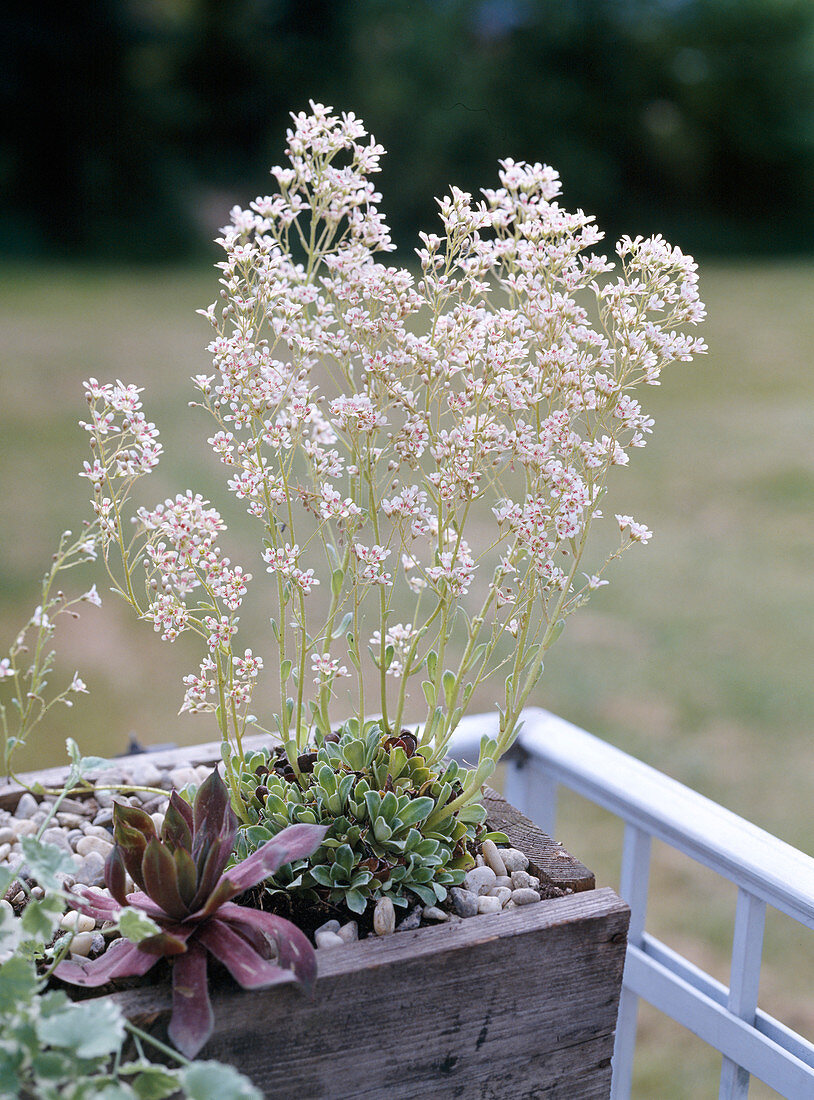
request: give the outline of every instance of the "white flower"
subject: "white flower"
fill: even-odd
[[[95,583],[91,588],[80,597],[82,601],[91,603],[95,606],[102,606],[102,601],[97,591]]]
[[[12,677],[14,675],[14,671],[11,667],[10,658],[3,658],[0,662],[0,680]]]
[[[79,676],[78,672],[75,672],[71,683],[69,686],[68,690],[77,693],[88,693],[88,690],[84,681]]]

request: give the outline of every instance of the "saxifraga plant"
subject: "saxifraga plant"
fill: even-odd
[[[232,899],[265,880],[287,862],[306,858],[321,842],[326,829],[319,825],[300,824],[285,829],[223,874],[233,851],[238,822],[224,784],[216,769],[197,791],[193,807],[173,791],[159,837],[150,815],[136,807],[114,804],[114,847],[105,865],[105,882],[111,897],[86,890],[71,904],[98,921],[115,919],[126,905],[141,910],[158,925],[156,933],[135,943],[117,939],[98,960],[60,962],[54,974],[65,982],[88,987],[102,986],[112,979],[146,974],[162,957],[172,961],[173,994],[169,1035],[176,1048],[193,1059],[212,1032],[214,1021],[207,984],[207,953],[222,963],[244,989],[259,988],[291,977],[308,989],[316,978],[315,952],[306,936],[292,923],[279,916],[232,903]],[[139,889],[126,894],[127,874]],[[276,946],[276,961],[272,961],[268,936]]]
[[[633,393],[658,382],[664,366],[705,351],[704,343],[683,331],[704,319],[694,261],[658,236],[618,241],[616,264],[590,251],[603,237],[589,216],[560,207],[558,174],[545,165],[501,161],[500,186],[477,200],[455,188],[439,203],[443,234],[421,234],[418,275],[375,258],[393,248],[370,178],[383,152],[355,117],[313,103],[287,133],[289,165],[272,169],[278,191],[233,212],[222,234],[221,301],[201,311],[213,327],[212,373],[195,376],[199,405],[214,421],[209,443],[228,473],[228,487],[262,526],[261,560],[270,576],[273,720],[264,731],[251,705],[264,660],[259,651],[235,647],[239,612],[252,575],[223,556],[216,542],[225,525],[218,510],[190,491],[136,513],[135,531],[124,518],[131,486],[158,463],[161,447],[134,385],[86,383],[93,457],[83,472],[91,484],[101,554],[116,590],[169,642],[188,630],[202,637],[207,650],[198,672],[187,676],[183,711],[214,713],[220,726],[226,779],[241,825],[244,851],[292,821],[334,822],[314,861],[296,868],[290,882],[343,897],[356,911],[369,896],[438,898],[472,857],[467,846],[479,824],[481,788],[518,733],[520,714],[568,617],[604,584],[607,565],[652,533],[630,515],[616,514],[620,542],[589,563],[589,534],[601,514],[612,477],[646,441],[654,423]],[[451,737],[478,688],[502,669],[497,736],[483,739],[473,768],[452,771],[444,760]],[[248,727],[276,735],[285,758],[247,757],[242,740]],[[334,739],[330,702],[346,678],[355,684],[345,706],[355,719]],[[405,761],[393,747],[408,723],[415,743]]]

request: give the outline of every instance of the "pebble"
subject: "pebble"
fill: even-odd
[[[76,931],[77,933],[94,931],[95,927],[95,920],[91,917],[81,913],[75,910],[71,910],[62,917],[60,923],[60,928],[70,931]]]
[[[340,929],[340,922],[334,919],[326,922],[320,926],[315,931],[315,936],[321,932],[325,932],[338,933]]]
[[[96,801],[100,808],[104,810],[110,809],[112,818],[112,808],[114,801],[114,793],[106,790],[96,790],[95,795]]]
[[[492,914],[501,912],[503,907],[500,898],[487,895],[483,895],[478,898],[477,905],[477,910],[479,914]]]
[[[0,844],[13,844],[16,839],[16,835],[12,827],[6,826],[1,828],[0,829]]]
[[[156,832],[160,834],[165,820],[165,813],[154,812],[150,815],[156,829]]]
[[[423,913],[423,919],[427,921],[438,922],[447,922],[450,915],[438,907],[433,906],[424,908]]]
[[[176,788],[182,788],[188,784],[193,784],[197,785],[199,781],[196,770],[192,767],[188,766],[184,766],[173,769],[169,774],[170,782]]]
[[[97,852],[91,852],[81,858],[74,873],[75,880],[84,885],[93,885],[98,884],[103,880],[106,858]]]
[[[466,888],[476,895],[486,894],[495,885],[496,875],[493,869],[485,865],[480,867],[475,867],[466,874],[465,881]]]
[[[494,897],[500,900],[501,906],[505,905],[512,895],[512,889],[502,886],[495,888],[489,892],[489,896]]]
[[[82,856],[87,856],[93,852],[97,853],[105,860],[113,848],[113,843],[110,837],[103,839],[97,836],[91,836],[83,835],[77,842],[75,848],[76,852]]]
[[[450,889],[449,896],[456,914],[462,918],[468,918],[477,915],[478,909],[478,895],[468,890],[456,887]]]
[[[496,876],[506,876],[506,868],[499,850],[493,841],[488,839],[483,842],[482,849],[483,855],[485,862],[494,872]]]
[[[514,871],[511,875],[512,888],[515,889],[527,888],[531,886],[531,876],[525,871]]]
[[[511,901],[516,906],[521,906],[535,903],[541,900],[540,894],[536,891],[530,888],[522,888],[513,891]]]
[[[345,942],[339,934],[330,930],[322,930],[315,933],[316,948],[321,949],[345,946]]]
[[[480,867],[484,866],[485,862],[482,854],[477,854],[475,857],[475,866]]]
[[[395,911],[392,901],[387,897],[383,897],[377,903],[374,910],[373,921],[374,932],[379,936],[389,935],[395,931]]]
[[[514,871],[521,870],[526,871],[529,865],[529,861],[525,854],[518,850],[513,848],[499,849],[498,850],[509,875]]]
[[[52,844],[62,849],[67,852],[71,852],[70,843],[66,833],[61,829],[57,827],[48,827],[42,834],[42,842]]]
[[[103,840],[112,841],[111,835],[110,831],[94,824],[86,824],[83,828],[84,835],[93,837],[97,837]],[[111,815],[112,820],[112,811],[110,811]]]
[[[29,818],[39,810],[39,804],[35,798],[28,792],[24,792],[17,805],[15,812],[15,817],[19,819]]]
[[[71,812],[63,812],[61,811],[56,813],[56,821],[62,826],[69,829],[80,828],[87,820],[86,816]]]
[[[495,883],[495,887],[504,887],[512,889],[512,881],[510,876],[506,875],[497,876]]]
[[[507,901],[503,908],[504,912],[515,908],[517,907],[514,901],[511,899]]]
[[[85,835],[81,829],[73,828],[66,832],[66,836],[70,846],[75,848],[76,842]]]
[[[29,819],[14,820],[12,827],[15,834],[18,839],[24,836],[32,835],[37,832],[38,827],[36,823]]]
[[[31,896],[36,900],[41,900],[44,896],[45,891],[42,887],[37,885],[31,888]]]
[[[9,912],[13,915],[14,911],[12,906],[10,902],[5,899],[0,899],[0,910]]]
[[[79,956],[87,957],[91,950],[96,935],[90,931],[84,931],[75,935],[72,940],[70,947],[70,954]]]
[[[358,925],[356,921],[351,920],[339,928],[337,935],[346,943],[354,942],[358,940],[359,936],[358,929]]]
[[[416,905],[410,912],[396,927],[398,932],[414,930],[420,927],[422,915],[422,906]]]
[[[113,822],[113,811],[112,806],[100,808],[98,812],[93,819],[93,825],[88,827],[102,827]]]
[[[8,843],[0,844],[0,862],[4,861],[11,851],[11,845]]]

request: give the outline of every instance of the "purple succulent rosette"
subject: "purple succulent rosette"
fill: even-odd
[[[250,989],[271,985],[291,977],[308,990],[316,978],[316,955],[310,941],[293,923],[275,915],[235,904],[232,899],[267,878],[290,861],[308,856],[319,846],[327,830],[320,825],[298,824],[286,828],[226,874],[222,873],[233,850],[238,824],[226,787],[216,769],[199,788],[192,807],[173,790],[159,838],[152,817],[137,807],[114,805],[114,847],[105,865],[105,881],[111,897],[85,891],[73,899],[74,907],[98,920],[116,920],[125,905],[144,911],[162,930],[136,944],[123,939],[115,941],[100,958],[90,961],[63,960],[54,972],[62,981],[86,987],[100,987],[115,978],[144,975],[162,956],[172,958],[173,992],[169,1038],[183,1055],[194,1059],[213,1031],[214,1019],[207,986],[207,953],[219,960],[243,988]],[[138,890],[125,894],[126,874],[130,875]],[[277,960],[272,962],[269,937],[277,947]]]

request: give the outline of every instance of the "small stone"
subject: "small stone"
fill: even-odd
[[[447,917],[449,924],[461,923],[463,918],[454,912],[448,912]]]
[[[8,826],[0,828],[0,844],[11,844],[15,843],[16,835],[13,829]]]
[[[529,875],[529,887],[538,891],[540,887],[540,880],[538,877]]]
[[[359,937],[358,928],[358,922],[351,920],[339,928],[337,934],[345,943],[349,943],[357,941]]]
[[[61,848],[67,852],[71,851],[70,843],[66,834],[62,829],[55,827],[44,829],[41,840],[45,843],[49,843]]]
[[[45,891],[42,887],[37,885],[31,888],[31,895],[33,899],[37,900],[41,900],[44,896]]]
[[[96,932],[92,934],[92,941],[89,955],[91,958],[95,958],[102,954],[106,946],[105,936],[100,932]]]
[[[108,824],[112,824],[113,818],[113,811],[112,806],[107,806],[99,809],[99,810],[93,819],[93,828],[102,827]]]
[[[166,812],[168,800],[165,795],[155,795],[147,801],[143,802],[143,809],[152,816],[155,813],[161,813],[162,815]]]
[[[77,853],[83,856],[86,856],[93,852],[98,853],[105,860],[113,848],[113,843],[112,838],[103,839],[97,836],[88,836],[86,835],[77,841],[76,848]]]
[[[103,880],[105,864],[105,857],[95,851],[91,851],[85,856],[79,857],[80,861],[77,865],[74,875],[76,881],[84,885],[92,885],[99,884]]]
[[[513,909],[517,907],[511,898],[503,907],[504,912]]]
[[[164,813],[154,812],[150,815],[156,829],[156,832],[160,834],[162,828],[164,823],[165,817]]]
[[[528,870],[529,861],[525,854],[514,848],[507,848],[505,849],[499,849],[500,855],[509,874],[518,870]]]
[[[16,836],[18,839],[24,836],[32,835],[37,832],[37,824],[33,821],[29,819],[17,819],[13,821],[12,827]]]
[[[492,914],[501,912],[503,907],[501,900],[499,898],[486,895],[478,897],[477,906],[478,914]]]
[[[449,914],[438,907],[433,906],[424,908],[422,916],[425,921],[429,921],[441,923],[449,921]]]
[[[465,881],[466,888],[473,893],[477,895],[486,894],[494,886],[496,879],[495,872],[489,867],[484,865],[480,867],[475,867],[466,874]]]
[[[22,906],[26,899],[26,895],[24,890],[20,890],[12,897],[11,901],[13,906]]]
[[[56,817],[57,822],[62,826],[69,829],[79,828],[88,820],[82,815],[69,812],[57,812]]]
[[[13,907],[9,901],[5,899],[0,899],[0,911],[4,911],[9,913],[13,915],[14,913]]]
[[[478,895],[466,889],[455,887],[450,889],[449,896],[455,912],[462,918],[468,918],[477,915]]]
[[[416,905],[410,912],[397,926],[397,931],[401,932],[414,930],[420,927],[422,914],[422,906]]]
[[[76,842],[85,835],[80,828],[74,828],[66,831],[66,837],[71,847],[75,849]]]
[[[95,928],[95,920],[91,917],[74,910],[70,910],[61,918],[60,925],[62,929],[79,933],[93,931]]]
[[[514,871],[511,875],[512,889],[530,888],[531,884],[531,876],[525,871]]]
[[[506,868],[496,844],[491,840],[486,839],[482,845],[482,851],[485,863],[493,870],[496,876],[506,876]]]
[[[199,781],[196,772],[194,768],[187,766],[184,766],[173,769],[170,773],[170,780],[173,786],[179,789],[183,788],[188,784],[198,785]]]
[[[316,948],[321,949],[332,948],[344,946],[345,942],[336,932],[328,930],[322,930],[315,933]]]
[[[11,851],[11,845],[8,843],[0,844],[0,862],[3,862],[10,853]]]
[[[78,933],[74,936],[71,942],[70,949],[70,954],[85,957],[89,955],[94,940],[95,934],[90,931],[86,931]]]
[[[96,801],[101,809],[112,809],[114,801],[114,793],[109,791],[96,789],[95,794]]]
[[[39,804],[30,792],[24,792],[19,801],[15,810],[15,817],[18,819],[24,819],[29,818],[39,810]]]
[[[374,910],[373,921],[374,932],[379,936],[391,934],[395,931],[395,911],[392,901],[387,897],[383,897],[378,901]]]
[[[501,886],[495,888],[489,892],[489,896],[494,897],[500,900],[501,906],[504,906],[511,897],[512,893],[511,889],[506,887]]]
[[[334,919],[326,922],[320,926],[315,931],[315,935],[321,932],[325,932],[338,933],[340,929],[340,922]]]
[[[95,824],[86,824],[83,828],[84,835],[101,839],[112,843],[112,837],[110,831],[102,827]],[[112,810],[110,810],[111,819],[112,821]]]
[[[510,876],[506,875],[497,876],[495,883],[495,887],[504,887],[512,889],[512,881]]]
[[[541,900],[540,894],[536,891],[530,888],[522,888],[513,891],[511,899],[515,906],[521,906],[535,903]]]
[[[484,866],[485,862],[483,857],[480,853],[475,856],[475,866],[480,867]]]

